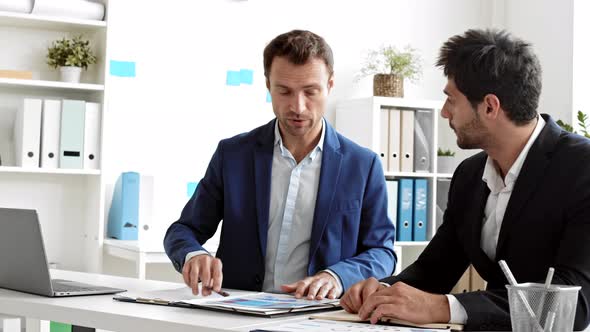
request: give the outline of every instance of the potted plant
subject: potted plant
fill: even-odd
[[[403,50],[399,50],[394,46],[383,46],[379,49],[369,51],[362,69],[361,70],[360,77],[374,75],[373,80],[373,96],[404,97],[403,87],[404,79],[406,78],[412,81],[416,81],[421,74],[421,59],[416,50],[407,45]]]
[[[88,40],[83,40],[81,34],[80,36],[76,36],[71,39],[63,38],[60,40],[53,41],[52,45],[48,48],[47,59],[47,64],[54,68],[60,68],[61,80],[65,82],[69,82],[78,83],[80,80],[81,69],[87,69],[89,65],[96,63],[96,59],[90,47]]]
[[[577,113],[578,126],[579,126],[581,131],[581,135],[585,136],[586,138],[590,138],[590,123],[586,122],[590,120],[588,116],[588,115],[579,110]],[[568,132],[577,133],[573,128],[572,126],[566,123],[559,119],[556,123]]]
[[[437,160],[438,164],[438,173],[454,173],[456,166],[457,168],[455,157],[455,153],[449,149],[445,150],[438,148],[437,154],[438,156]]]

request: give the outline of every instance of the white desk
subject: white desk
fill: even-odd
[[[182,331],[208,331],[212,332],[234,330],[248,331],[250,326],[256,326],[294,318],[261,318],[204,310],[180,308],[119,302],[112,299],[113,295],[90,296],[61,298],[50,298],[8,290],[0,289],[0,313],[42,320],[49,320],[83,326],[120,332],[153,331],[165,331],[169,332]],[[145,280],[58,270],[51,270],[52,277],[126,289],[135,292],[168,289],[177,287],[181,284],[165,282]],[[233,295],[248,292],[232,291]]]

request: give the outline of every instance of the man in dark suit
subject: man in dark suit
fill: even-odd
[[[442,47],[438,61],[448,79],[444,92],[448,96],[441,113],[455,132],[459,147],[466,149],[481,148],[482,152],[462,162],[453,175],[443,223],[416,262],[396,276],[383,279],[381,283],[373,278],[354,285],[340,300],[344,308],[374,322],[382,316],[390,316],[418,323],[464,323],[467,330],[511,330],[505,277],[498,264],[499,259],[506,261],[518,282],[544,282],[549,266],[555,268],[554,284],[580,285],[575,322],[575,330],[586,328],[590,319],[590,183],[590,140],[563,130],[546,114],[538,115],[537,109],[541,86],[541,67],[529,44],[502,31],[469,30],[465,34],[452,37]],[[488,283],[487,290],[447,295],[470,263]]]
[[[198,281],[203,281],[202,294],[207,295],[224,287],[250,290],[281,291],[317,299],[338,297],[351,285],[370,276],[382,278],[391,274],[395,265],[393,246],[395,228],[387,216],[387,199],[383,169],[376,154],[359,146],[337,133],[323,117],[327,99],[333,85],[333,61],[331,49],[321,37],[308,31],[295,30],[276,37],[264,50],[264,62],[266,83],[272,97],[272,104],[276,119],[250,132],[221,141],[198,188],[183,210],[180,219],[171,225],[164,239],[166,252],[195,294],[199,294]],[[223,218],[220,242],[215,259],[201,247],[215,232]]]

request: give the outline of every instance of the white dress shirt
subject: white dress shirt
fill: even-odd
[[[546,123],[541,116],[537,116],[538,122],[532,134],[521,152],[509,170],[504,179],[500,175],[492,159],[488,155],[482,179],[487,185],[490,191],[486,204],[484,212],[484,219],[481,234],[481,248],[493,262],[496,256],[496,248],[503,218],[515,184],[525,160],[532,145],[539,135]],[[450,307],[450,319],[449,323],[465,324],[467,320],[467,314],[465,309],[453,295],[447,295]]]

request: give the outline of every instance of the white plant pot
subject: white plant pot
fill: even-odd
[[[81,67],[67,66],[62,66],[61,68],[60,66],[61,81],[65,82],[74,83],[79,83],[80,81],[81,71]]]
[[[439,156],[437,157],[438,167],[438,172],[441,173],[454,173],[455,170],[457,166],[457,159],[453,156],[454,157],[448,156]]]

